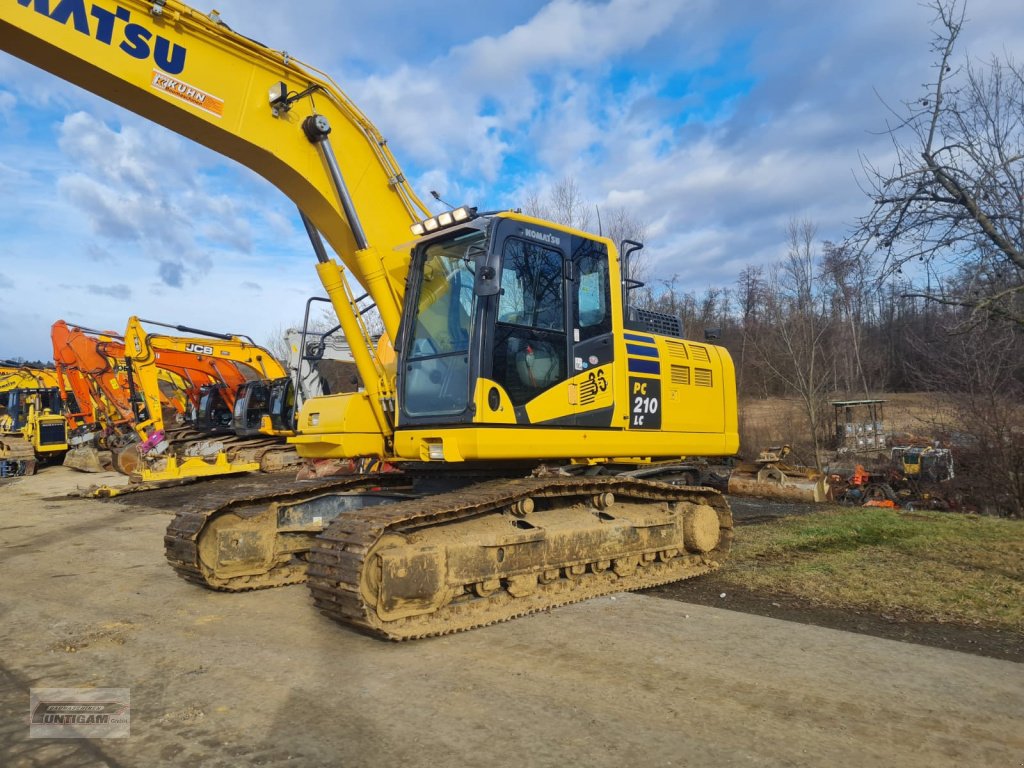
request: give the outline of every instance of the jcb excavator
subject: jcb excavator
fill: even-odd
[[[81,470],[97,471],[109,465],[141,481],[160,481],[264,470],[271,471],[296,464],[299,457],[278,432],[262,422],[267,410],[247,394],[248,382],[271,382],[286,376],[283,367],[266,351],[246,338],[200,331],[183,326],[168,326],[177,331],[204,334],[203,338],[149,333],[139,318],[130,317],[124,335],[71,327],[60,321],[52,329],[57,366],[68,385],[92,403],[92,413],[77,414],[83,423],[73,438],[75,446],[65,463]],[[164,414],[176,412],[176,423],[168,423]],[[234,430],[233,410],[242,426]],[[101,449],[110,449],[112,456],[105,460]],[[191,406],[186,415],[184,402]]]
[[[267,351],[248,338],[144,320],[131,316],[124,335],[125,358],[131,375],[136,413],[134,428],[140,439],[126,450],[120,458],[123,470],[146,482],[256,471],[274,471],[298,464],[298,454],[283,439],[293,433],[290,428],[274,423],[269,391],[290,380],[284,367]],[[172,428],[163,422],[158,376],[161,370],[169,368],[192,382],[199,376],[207,378],[198,389],[191,388],[196,410],[189,425]],[[157,325],[195,336],[185,337],[149,332],[144,324]]]
[[[62,411],[55,370],[0,362],[0,476],[33,475],[38,464],[59,461],[68,449],[67,436],[67,421]]]
[[[242,495],[204,496],[203,505],[178,513],[165,535],[167,559],[182,577],[217,590],[243,590],[307,580],[318,608],[341,623],[386,638],[405,639],[462,630],[606,593],[641,588],[711,572],[724,557],[732,536],[731,510],[716,491],[672,484],[684,455],[732,455],[738,446],[734,367],[725,349],[684,339],[678,318],[630,308],[629,242],[621,253],[609,239],[508,211],[485,213],[466,206],[433,216],[412,192],[379,132],[325,75],[231,30],[215,13],[204,15],[175,0],[16,1],[0,4],[0,48],[222,153],[264,176],[296,203],[317,257],[317,271],[352,350],[364,390],[306,400],[292,441],[306,458],[383,458],[402,472],[307,482],[277,483]],[[359,302],[322,235],[376,306],[397,358],[389,365],[371,345]]]

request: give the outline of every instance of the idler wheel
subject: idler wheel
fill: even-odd
[[[687,550],[694,553],[708,553],[716,548],[720,539],[720,527],[718,515],[711,506],[703,504],[693,505],[685,514],[684,521],[684,543]]]

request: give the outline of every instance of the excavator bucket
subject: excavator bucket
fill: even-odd
[[[109,451],[100,451],[91,445],[82,445],[70,449],[65,456],[63,465],[84,472],[103,472],[109,470],[111,466],[111,460]]]
[[[813,468],[793,466],[780,463],[763,464],[750,462],[739,464],[733,469],[729,477],[728,494],[758,497],[784,501],[803,502],[821,502],[830,499],[830,491],[825,474]]]

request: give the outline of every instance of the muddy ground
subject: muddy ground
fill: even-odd
[[[736,598],[712,600],[714,579],[648,594],[616,595],[468,633],[405,644],[384,643],[351,632],[317,615],[303,586],[235,595],[205,592],[175,578],[163,561],[162,533],[184,489],[103,502],[64,497],[82,478],[58,468],[0,487],[0,765],[191,765],[414,766],[513,764],[527,766],[707,765],[1016,766],[1024,760],[1024,666],[1010,661],[800,623],[780,609],[775,618],[734,611]],[[29,688],[67,686],[130,687],[132,734],[126,739],[57,741],[26,738]]]

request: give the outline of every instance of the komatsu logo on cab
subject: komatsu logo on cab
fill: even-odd
[[[61,24],[71,23],[76,31],[107,45],[117,44],[119,49],[133,58],[143,60],[151,57],[157,66],[166,73],[173,75],[179,74],[184,70],[187,52],[185,48],[155,33],[143,25],[131,21],[131,11],[118,5],[113,12],[94,3],[88,9],[85,0],[57,0],[51,5],[51,0],[16,0],[21,7],[32,6],[35,11]],[[120,35],[115,38],[115,32],[119,27]]]
[[[524,228],[524,233],[527,237],[560,247],[561,241],[557,235],[528,228]]]

